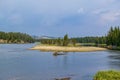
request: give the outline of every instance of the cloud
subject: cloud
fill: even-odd
[[[24,31],[22,29],[27,32],[34,33],[42,34],[46,33],[52,35],[54,35],[55,30],[56,31],[56,35],[63,32],[61,32],[64,28],[64,33],[68,32],[72,34],[73,33],[76,35],[78,35],[84,31],[85,33],[86,29],[85,31],[86,27],[87,29],[92,31],[95,32],[95,31],[100,33],[102,32],[99,32],[101,27],[99,26],[106,26],[106,24],[110,24],[108,23],[114,24],[118,23],[120,15],[119,13],[120,13],[119,9],[120,5],[119,0],[90,0],[92,1],[84,0],[0,0],[0,24],[2,24],[7,30],[11,30],[11,27],[9,26],[14,26],[15,29],[13,30],[19,30]],[[1,31],[4,28],[0,26]],[[60,27],[61,31],[57,29],[59,29]],[[106,28],[105,28],[103,29],[108,29]],[[103,31],[102,29],[101,31]],[[19,28],[20,27],[22,28]],[[87,32],[86,33],[87,35]]]
[[[113,23],[117,21],[118,20],[119,20],[120,15],[120,11],[112,12],[114,11],[110,12],[107,12],[100,15],[100,22],[103,24],[109,23]]]

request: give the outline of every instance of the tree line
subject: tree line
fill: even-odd
[[[52,39],[42,39],[39,41],[43,44],[55,45],[62,46],[68,46],[69,44],[73,46],[76,46],[77,43],[86,43],[86,45],[92,45],[88,43],[95,43],[95,46],[99,44],[106,44],[106,37],[102,36],[104,37],[84,37],[72,38],[68,38],[68,35],[65,35],[64,38]]]
[[[29,35],[24,33],[16,32],[7,32],[9,33],[0,31],[0,43],[33,43],[35,40]]]
[[[76,40],[74,39],[69,39],[68,35],[66,34],[64,37],[64,38],[50,39],[42,39],[39,41],[43,44],[55,45],[60,46],[68,46],[70,44],[73,46],[77,45],[76,44]]]
[[[120,27],[118,26],[114,26],[116,27],[111,27],[106,36],[98,37],[87,37],[75,38],[78,43],[95,43],[96,45],[99,44],[106,44],[106,46],[111,46],[109,45],[113,46],[117,46],[116,47],[120,46]]]
[[[104,36],[100,37],[84,37],[72,38],[74,39],[78,42],[76,43],[89,43],[102,44],[106,44],[106,37]]]
[[[109,31],[106,36],[96,37],[88,37],[90,36],[86,37],[82,37],[72,38],[68,38],[68,35],[65,35],[64,38],[52,39],[43,39],[39,41],[43,44],[55,45],[64,46],[68,46],[70,44],[74,45],[75,47],[76,43],[87,43],[85,44],[94,43],[96,47],[97,46],[102,45],[105,47],[106,45],[106,47],[111,45],[112,46],[120,46],[120,30],[119,26],[117,27],[111,27]]]

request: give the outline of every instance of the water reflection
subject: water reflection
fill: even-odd
[[[111,69],[120,69],[120,51],[109,51],[108,60],[109,58],[109,65]]]

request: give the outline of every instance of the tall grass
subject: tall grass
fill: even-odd
[[[100,71],[95,75],[93,80],[120,80],[120,71],[115,71],[111,70],[109,71]]]

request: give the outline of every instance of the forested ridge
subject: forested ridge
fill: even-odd
[[[0,43],[33,43],[34,41],[34,39],[29,35],[25,33],[15,32],[4,32],[0,31]]]

